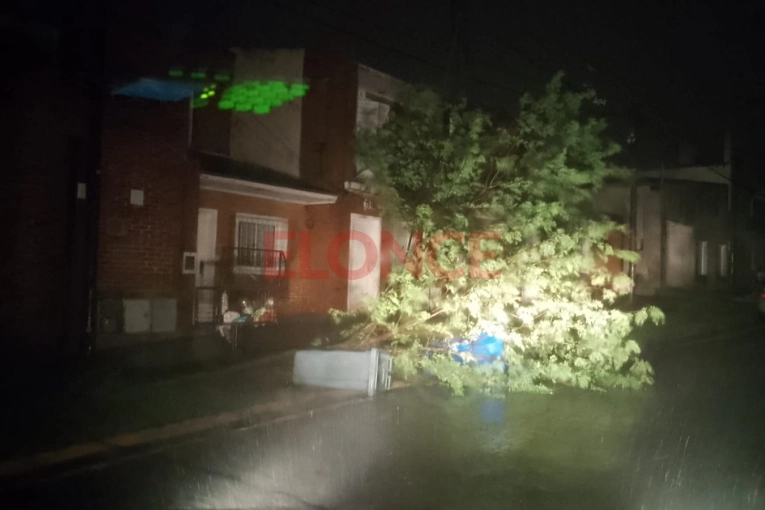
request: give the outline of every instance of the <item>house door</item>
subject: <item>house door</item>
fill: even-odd
[[[195,323],[210,323],[215,319],[214,306],[216,301],[215,276],[215,271],[217,224],[217,210],[200,208],[198,215],[197,246],[197,266],[195,282],[196,290]]]
[[[696,246],[693,227],[669,221],[667,223],[667,258],[666,281],[667,286],[677,288],[687,288],[693,286],[695,281],[696,259]]]
[[[359,271],[360,277],[348,280],[348,310],[354,310],[364,307],[366,297],[375,297],[379,294],[380,278],[380,256],[381,222],[379,217],[351,214],[351,230],[365,234],[372,240],[376,254],[375,260],[367,256],[367,247],[358,240],[352,240],[349,244],[349,252],[348,267],[352,272],[364,267],[364,271]]]

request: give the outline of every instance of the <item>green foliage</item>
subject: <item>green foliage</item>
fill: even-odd
[[[598,101],[593,91],[573,92],[562,89],[562,75],[556,75],[540,98],[523,97],[518,122],[508,126],[498,125],[488,114],[444,101],[431,91],[413,88],[407,91],[383,128],[373,133],[359,133],[358,151],[363,163],[373,170],[388,213],[424,233],[426,241],[437,232],[452,230],[465,234],[464,242],[442,242],[436,256],[425,257],[424,271],[417,277],[402,269],[392,274],[387,288],[364,316],[357,315],[345,334],[361,344],[376,341],[390,342],[401,374],[408,377],[420,369],[432,374],[459,394],[469,387],[540,391],[561,384],[584,388],[635,387],[652,383],[652,368],[639,357],[640,349],[629,337],[633,328],[650,320],[660,324],[664,316],[655,307],[628,314],[613,307],[615,299],[631,290],[632,280],[625,274],[612,275],[604,266],[609,256],[636,262],[637,253],[614,249],[607,241],[608,235],[625,228],[592,213],[593,196],[606,180],[624,177],[626,172],[607,163],[620,147],[603,140],[604,121],[582,117],[582,107]],[[506,371],[455,363],[436,341],[451,338],[474,338],[483,331],[504,339]],[[481,261],[479,269],[496,272],[498,278],[474,278],[465,270],[445,279],[434,263],[447,270],[465,268],[471,256],[469,242],[473,231],[496,232],[496,238],[480,241],[481,249],[495,254]]]

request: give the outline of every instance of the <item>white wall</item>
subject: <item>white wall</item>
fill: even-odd
[[[269,114],[259,115],[248,112],[232,112],[230,144],[230,155],[233,159],[256,164],[298,177],[300,173],[300,152],[302,105],[302,100],[298,98],[272,110]],[[262,81],[277,80],[292,83],[303,83],[304,49],[296,50],[251,50],[240,53],[236,58],[233,77],[235,84],[248,80],[258,80]]]
[[[694,228],[690,226],[668,221],[667,226],[667,264],[666,283],[668,287],[677,288],[688,288],[693,286],[695,282],[696,266],[696,245],[694,233]],[[717,268],[709,267],[710,272]]]
[[[359,65],[358,70],[358,85],[359,91],[364,91],[384,97],[391,101],[395,99],[399,89],[403,84],[403,82],[387,74],[373,69],[363,65]]]

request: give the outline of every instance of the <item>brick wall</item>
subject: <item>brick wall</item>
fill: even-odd
[[[355,61],[347,56],[317,51],[306,51],[303,72],[311,87],[302,102],[303,114],[301,129],[301,153],[300,174],[302,178],[331,190],[340,191],[344,189],[344,183],[355,178],[354,136],[356,124],[356,106],[358,86],[358,66]]]
[[[294,240],[288,242],[287,270],[295,273],[294,278],[281,282],[285,288],[285,297],[277,303],[279,315],[284,316],[325,312],[331,308],[346,309],[348,280],[334,273],[330,268],[327,253],[331,240],[340,233],[350,228],[350,213],[373,214],[377,211],[363,211],[363,199],[350,195],[341,195],[336,204],[305,206],[209,190],[200,190],[199,207],[217,209],[218,218],[216,248],[220,256],[224,248],[235,246],[235,222],[237,213],[254,214],[288,219],[289,230],[296,232]],[[310,271],[327,272],[317,278],[300,269],[300,247],[310,256]],[[348,261],[348,244],[341,248],[339,256],[340,263],[346,268]],[[307,236],[310,236],[310,253],[306,245]]]
[[[179,325],[189,326],[194,275],[183,275],[181,271],[183,251],[195,251],[199,174],[196,164],[187,158],[189,108],[187,103],[163,103],[133,99],[115,99],[107,102],[104,129],[100,227],[99,231],[98,288],[100,297],[175,297],[179,299]],[[144,191],[144,206],[130,205],[130,194],[132,189]]]
[[[80,104],[79,91],[63,81],[56,67],[39,56],[22,53],[22,57],[30,60],[17,62],[12,57],[5,61],[17,70],[2,86],[4,99],[2,151],[6,157],[0,196],[0,235],[4,245],[0,259],[0,284],[3,294],[0,310],[0,332],[5,360],[17,365],[23,360],[35,365],[49,360],[58,362],[63,359],[62,355],[78,342],[85,329],[85,322],[77,323],[70,319],[81,311],[85,303],[71,292],[73,275],[88,261],[70,256],[78,247],[72,235],[76,222],[86,222],[74,212],[76,198],[73,186],[78,168],[76,155],[72,151],[73,142],[87,139],[85,109],[75,110],[69,106],[74,103]],[[26,42],[21,41],[20,48],[26,49]]]

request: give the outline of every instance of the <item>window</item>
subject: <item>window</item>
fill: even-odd
[[[287,248],[287,239],[278,239],[274,236],[275,232],[286,232],[288,228],[287,219],[261,216],[240,213],[236,215],[235,246],[233,255],[235,271],[259,274],[263,274],[267,271],[280,271],[284,270],[285,259],[284,255]]]
[[[361,90],[357,99],[357,108],[356,129],[359,131],[367,131],[376,132],[386,121],[391,108],[392,101],[387,97]],[[357,175],[361,176],[362,172],[368,171],[357,156],[356,163]]]
[[[698,274],[702,276],[706,276],[708,272],[708,245],[707,241],[702,241],[699,243],[698,266]]]
[[[724,277],[728,276],[728,244],[721,244],[719,247],[719,276]]]
[[[364,130],[376,131],[387,119],[388,114],[391,106],[382,100],[378,101],[360,97],[357,104],[357,129]]]

